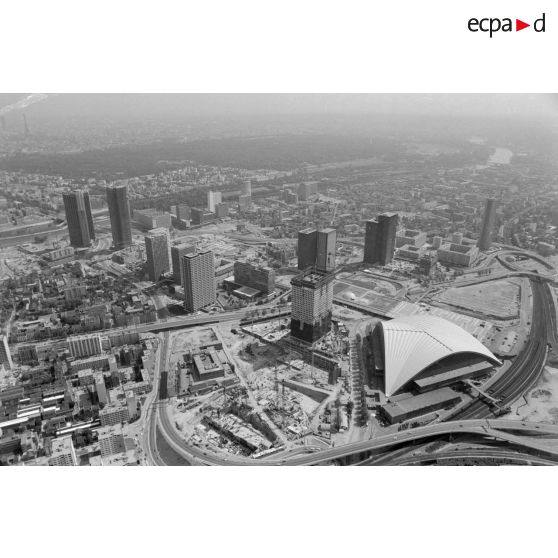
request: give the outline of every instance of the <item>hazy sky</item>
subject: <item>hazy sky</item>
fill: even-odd
[[[139,112],[146,116],[174,113],[178,115],[234,114],[293,114],[316,113],[377,113],[437,115],[451,114],[499,116],[503,115],[558,117],[558,95],[534,94],[358,94],[351,95],[343,94],[189,94],[78,94],[74,95],[60,94],[43,100],[41,95],[34,95],[35,104],[25,110],[52,112],[65,111],[91,115],[97,113],[126,115]],[[0,105],[6,113],[7,105],[16,103],[16,109],[26,95],[0,94]]]

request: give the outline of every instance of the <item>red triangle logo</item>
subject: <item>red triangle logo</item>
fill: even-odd
[[[519,31],[524,29],[531,26],[530,25],[530,24],[523,22],[522,20],[516,19],[516,31]]]

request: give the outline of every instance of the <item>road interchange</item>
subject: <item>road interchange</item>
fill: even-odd
[[[321,449],[301,447],[295,452],[285,452],[280,456],[273,456],[259,460],[231,455],[219,454],[187,443],[173,426],[167,412],[166,388],[161,385],[161,372],[168,368],[168,355],[169,329],[239,319],[239,315],[247,316],[244,311],[206,316],[199,316],[177,320],[171,323],[150,324],[150,331],[162,330],[163,340],[159,355],[158,372],[154,380],[156,395],[146,417],[149,433],[146,452],[148,463],[159,465],[165,463],[156,448],[158,432],[176,453],[191,464],[205,465],[318,465],[344,461],[348,462],[369,459],[374,452],[386,452],[392,448],[401,455],[402,446],[447,436],[465,433],[481,438],[495,439],[525,450],[524,459],[528,461],[534,452],[545,456],[543,460],[552,461],[558,452],[536,439],[541,432],[558,437],[558,427],[498,419],[484,420],[495,415],[490,405],[478,399],[447,417],[446,421],[335,448]],[[520,397],[536,383],[543,371],[548,350],[557,346],[556,329],[556,314],[552,294],[546,281],[529,273],[524,273],[529,277],[533,293],[533,319],[527,344],[508,371],[491,386],[491,395],[507,406]],[[513,458],[521,460],[521,455],[514,451]]]

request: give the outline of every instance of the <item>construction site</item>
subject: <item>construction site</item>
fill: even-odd
[[[262,452],[311,443],[331,444],[350,427],[349,327],[364,316],[350,309],[338,308],[331,331],[310,349],[291,338],[288,327],[289,319],[282,317],[264,321],[221,324],[204,328],[196,328],[174,334],[170,358],[168,384],[172,403],[167,410],[176,428],[188,442],[214,451],[256,457]]]
[[[554,424],[558,424],[558,369],[548,366],[546,366],[540,380],[537,385],[511,406],[511,411],[509,418],[522,421],[526,420]]]

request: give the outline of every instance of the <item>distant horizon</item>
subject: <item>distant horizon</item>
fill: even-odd
[[[60,110],[97,113],[120,113],[124,115],[139,112],[145,115],[161,116],[170,113],[182,116],[222,115],[262,115],[369,114],[452,116],[461,115],[481,116],[540,117],[558,118],[558,94],[405,94],[401,93],[389,94],[338,94],[304,93],[300,94],[248,93],[215,94],[181,93],[96,93],[12,94],[0,93],[0,115],[6,115],[13,111]],[[21,102],[27,97],[33,97],[27,102]]]

